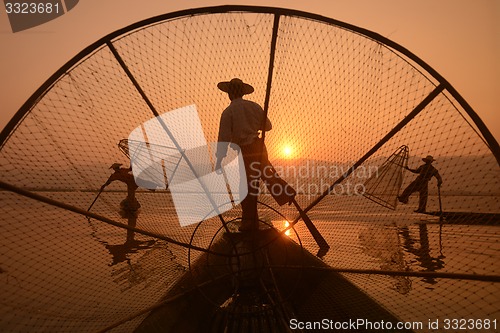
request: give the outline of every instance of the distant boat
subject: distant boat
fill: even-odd
[[[2,256],[0,260],[0,331],[227,332],[266,332],[312,331],[326,328],[338,331],[404,331],[455,330],[454,325],[477,325],[497,330],[499,283],[500,150],[498,143],[475,112],[446,79],[406,48],[376,33],[320,15],[280,8],[245,6],[220,6],[186,10],[157,16],[125,27],[91,44],[53,74],[20,109],[0,134],[0,223]],[[252,84],[256,91],[247,97],[263,106],[274,127],[265,137],[270,158],[285,179],[298,191],[297,200],[331,249],[321,258],[315,257],[319,246],[294,206],[278,206],[264,189],[258,200],[262,231],[254,233],[238,232],[240,206],[191,226],[180,227],[169,189],[136,192],[142,209],[132,224],[117,213],[126,188],[116,182],[103,189],[113,163],[129,165],[130,152],[124,140],[134,128],[165,112],[195,103],[207,142],[216,142],[220,115],[229,102],[216,83],[237,76]],[[408,165],[415,169],[424,157],[431,154],[443,179],[442,193],[437,191],[435,180],[431,180],[427,211],[439,217],[427,222],[428,215],[416,214],[417,196],[404,207],[395,201],[399,187],[408,185],[412,178],[395,168],[397,190],[391,189],[391,210],[362,196],[365,182],[402,145],[409,147]],[[295,148],[294,159],[287,159],[279,169],[284,140]],[[175,161],[168,161],[174,171],[181,157],[174,153]],[[450,322],[450,318],[464,318],[465,322]]]

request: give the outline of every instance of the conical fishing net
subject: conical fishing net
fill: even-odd
[[[376,34],[338,21],[306,13],[279,9],[228,6],[179,12],[153,18],[122,29],[94,43],[56,72],[23,106],[1,134],[0,166],[1,184],[0,330],[5,332],[146,331],[260,331],[280,331],[294,319],[304,322],[326,319],[341,323],[364,318],[372,323],[357,327],[357,331],[372,331],[382,320],[420,333],[434,330],[428,325],[437,321],[442,332],[447,319],[466,320],[454,324],[498,330],[500,315],[499,252],[500,176],[498,144],[476,114],[444,78],[406,49]],[[251,84],[256,92],[245,97],[263,106],[274,128],[264,136],[270,160],[279,175],[297,191],[296,202],[331,248],[321,260],[314,257],[320,247],[294,205],[278,205],[264,187],[258,199],[261,222],[284,236],[275,238],[272,230],[253,244],[241,240],[237,230],[242,208],[237,204],[220,215],[184,227],[180,225],[175,198],[169,188],[152,191],[139,187],[135,195],[141,207],[135,217],[122,217],[119,205],[128,194],[125,184],[115,181],[99,191],[114,170],[108,169],[114,162],[128,168],[130,161],[117,144],[147,121],[176,109],[195,104],[202,135],[208,144],[217,141],[220,116],[230,101],[216,86],[235,77]],[[418,168],[425,156],[432,155],[443,181],[441,191],[443,218],[431,214],[440,210],[435,178],[428,182],[427,214],[417,214],[418,192],[391,211],[362,195],[378,193],[365,183],[377,174],[390,184],[390,168],[382,165],[402,144],[412,148],[408,166]],[[180,119],[171,126],[187,128],[178,134],[188,145],[195,128]],[[257,294],[242,294],[243,286],[255,278],[261,280]],[[202,169],[211,174],[214,161],[208,158]],[[401,187],[405,187],[418,175],[406,174]],[[196,199],[179,203],[197,210]]]
[[[397,199],[403,180],[403,168],[408,166],[407,164],[409,151],[407,146],[402,146],[387,159],[377,170],[378,171],[365,181],[364,185],[365,189],[363,195],[369,199],[387,208],[396,209]]]

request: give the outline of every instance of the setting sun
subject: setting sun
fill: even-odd
[[[293,150],[291,146],[287,145],[283,147],[283,153],[284,157],[288,158],[292,157],[293,153]]]

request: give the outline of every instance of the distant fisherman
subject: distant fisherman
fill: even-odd
[[[124,217],[136,217],[141,206],[135,196],[136,191],[138,187],[135,181],[133,174],[131,174],[131,167],[127,168],[121,168],[122,164],[118,163],[115,163],[109,168],[114,170],[114,172],[108,179],[101,189],[107,186],[112,182],[117,180],[122,182],[127,185],[127,197],[121,201],[120,206],[120,214]]]
[[[435,161],[431,155],[429,155],[422,159],[425,163],[416,169],[411,169],[406,166],[405,168],[411,172],[419,174],[415,180],[404,190],[401,196],[398,196],[398,200],[402,203],[407,204],[410,195],[415,192],[419,191],[419,204],[418,209],[414,212],[421,213],[425,213],[428,195],[428,182],[433,178],[431,177],[436,177],[438,184],[437,184],[439,188],[442,184],[442,179],[438,171],[431,163]]]

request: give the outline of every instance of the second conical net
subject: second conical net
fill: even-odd
[[[403,181],[403,169],[408,163],[409,148],[407,146],[403,145],[396,150],[377,170],[364,184],[365,188],[364,196],[369,199],[383,206],[395,210],[397,202],[397,197]]]

